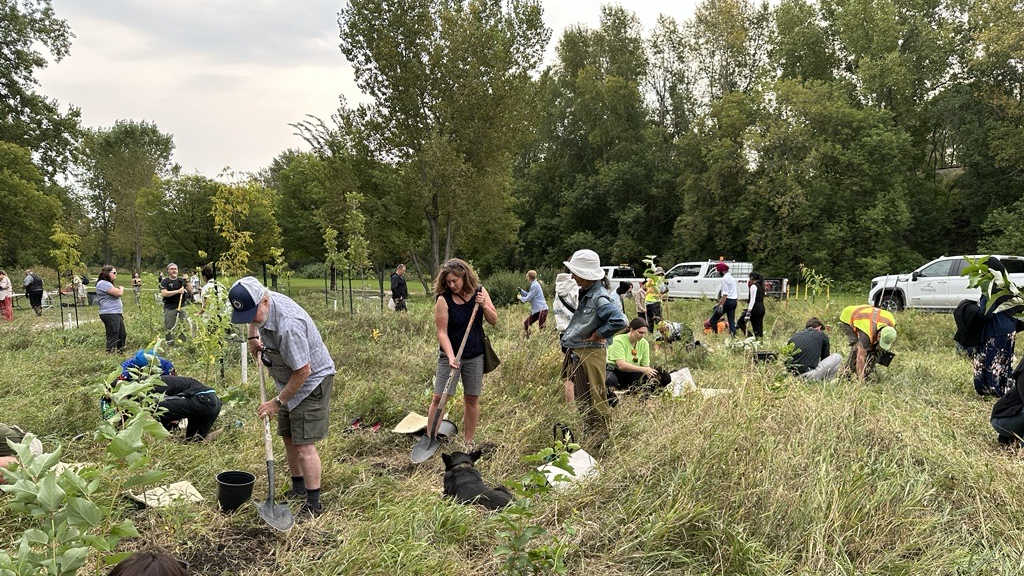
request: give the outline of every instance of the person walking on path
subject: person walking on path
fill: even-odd
[[[299,514],[317,517],[324,511],[320,500],[322,465],[315,443],[328,437],[330,402],[336,368],[319,331],[309,314],[289,297],[266,289],[255,277],[247,276],[235,282],[228,293],[228,299],[233,309],[231,319],[233,324],[248,324],[248,345],[250,353],[266,366],[277,387],[277,395],[257,408],[258,417],[277,417],[277,433],[282,437],[293,487],[284,495],[289,498],[305,498]]]
[[[530,327],[534,322],[538,323],[539,329],[544,330],[546,323],[548,312],[548,307],[544,297],[541,285],[537,280],[537,272],[534,270],[529,270],[525,276],[530,284],[529,290],[521,290],[518,299],[522,302],[531,304],[531,314],[523,321],[524,333],[525,337],[529,339],[530,333]]]
[[[25,269],[26,277],[21,281],[32,308],[38,316],[42,316],[42,304],[44,293],[44,285],[42,279],[30,269]]]
[[[390,279],[391,291],[391,297],[395,305],[394,311],[407,311],[407,306],[408,290],[406,281],[404,275],[407,267],[403,264],[399,264]]]
[[[574,253],[570,260],[564,263],[580,287],[578,304],[575,313],[560,340],[566,351],[563,361],[562,376],[573,380],[577,405],[583,413],[583,425],[588,438],[588,449],[598,451],[608,439],[611,408],[608,402],[605,380],[606,350],[607,340],[627,326],[627,320],[617,299],[613,296],[598,255],[594,251],[584,249]]]
[[[135,301],[137,306],[141,306],[140,298],[141,292],[142,282],[140,276],[138,272],[134,272],[131,280],[131,284],[133,289]]]
[[[463,431],[466,444],[472,447],[480,411],[479,400],[482,393],[484,356],[483,327],[484,319],[493,326],[498,322],[498,314],[486,289],[481,285],[475,272],[466,261],[453,257],[442,265],[434,281],[433,292],[435,297],[434,316],[435,328],[439,346],[433,393],[428,413],[428,430],[432,430],[434,414],[452,371],[457,371],[451,386],[456,386],[461,379],[464,393]],[[461,357],[457,358],[459,347],[468,331]],[[479,308],[471,326],[470,321],[474,308],[479,304]]]
[[[13,308],[12,304],[13,294],[13,289],[11,281],[4,270],[0,270],[0,316],[6,321],[13,321]]]
[[[106,352],[122,352],[125,346],[126,338],[126,330],[123,319],[123,306],[121,298],[124,292],[124,286],[116,286],[112,283],[116,280],[117,270],[112,266],[106,265],[101,270],[96,286],[96,299],[99,306],[99,316],[105,327],[106,347]]]
[[[163,279],[160,284],[164,307],[164,324],[166,333],[165,338],[168,342],[173,342],[175,326],[179,320],[187,322],[187,314],[184,308],[192,298],[192,286],[189,282],[178,275],[178,266],[172,262],[167,266],[168,276]]]

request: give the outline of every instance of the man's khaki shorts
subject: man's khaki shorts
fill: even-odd
[[[312,444],[328,436],[329,422],[330,400],[333,384],[333,374],[324,378],[318,387],[316,388],[292,410],[282,409],[277,414],[277,434],[283,437],[290,437],[293,445]]]

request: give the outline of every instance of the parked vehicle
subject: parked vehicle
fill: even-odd
[[[894,274],[872,278],[868,299],[869,304],[891,310],[899,310],[910,308],[940,311],[952,311],[963,299],[976,299],[980,297],[979,289],[968,289],[968,278],[960,273],[969,265],[967,258],[974,260],[988,256],[943,256],[928,263],[908,274]],[[1005,267],[1010,279],[1017,284],[1024,284],[1024,256],[996,256]]]
[[[610,282],[613,290],[618,286],[619,282],[626,281],[630,283],[632,289],[643,288],[646,278],[636,273],[630,265],[624,264],[616,266],[602,266],[606,276]]]
[[[666,272],[666,279],[668,286],[668,298],[717,298],[721,285],[721,274],[714,268],[718,261],[714,260],[709,260],[702,262],[688,262],[677,264]],[[740,288],[738,296],[743,300],[748,299],[748,292],[744,289],[749,274],[753,269],[753,264],[748,262],[725,261],[729,266],[729,270],[736,279]],[[766,294],[768,292],[766,281]]]

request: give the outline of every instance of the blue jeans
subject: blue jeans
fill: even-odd
[[[1024,438],[1024,412],[1015,416],[1005,417],[1000,418],[996,417],[991,418],[990,423],[1000,437],[1007,437],[1012,440],[1016,440]]]

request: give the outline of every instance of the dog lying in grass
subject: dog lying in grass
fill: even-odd
[[[480,473],[475,469],[474,464],[481,456],[481,450],[470,453],[460,452],[454,452],[450,454],[442,454],[442,459],[445,465],[443,493],[461,503],[466,504],[479,504],[490,510],[497,510],[505,507],[514,499],[511,492],[503,486],[488,488],[484,482]]]

